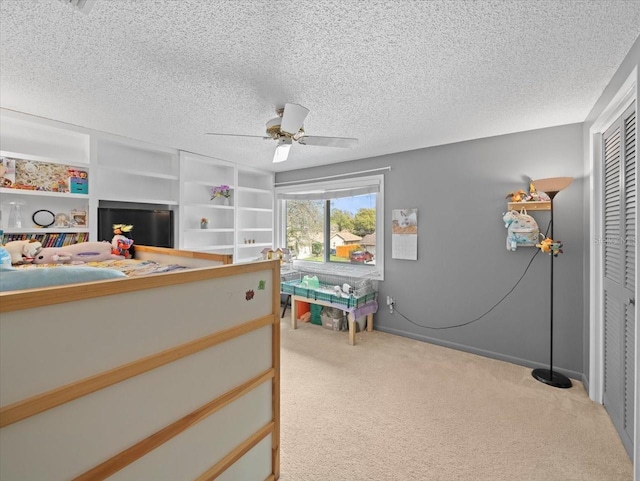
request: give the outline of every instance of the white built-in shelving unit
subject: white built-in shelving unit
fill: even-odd
[[[0,118],[0,156],[20,159],[32,162],[35,167],[45,164],[59,164],[88,172],[90,177],[90,136],[78,128],[71,126],[64,128],[55,125],[49,121],[35,117],[27,119],[24,115],[8,111],[2,111]],[[45,209],[55,213],[69,213],[73,210],[89,211],[90,205],[90,194],[0,188],[0,206],[2,214],[2,225],[6,234],[90,233],[90,226],[69,228],[52,227],[40,228],[33,223],[32,216],[36,211]],[[8,220],[12,203],[19,204],[21,227],[7,227]]]
[[[236,262],[243,262],[250,261],[259,257],[264,247],[274,247],[274,223],[273,194],[274,178],[272,173],[249,168],[245,166],[239,166],[237,173],[237,201]]]
[[[180,152],[180,174],[181,180],[179,246],[183,249],[230,254],[234,254],[235,213],[234,198],[235,182],[235,164],[218,159],[186,152]],[[223,204],[224,199],[220,198],[211,200],[211,190],[214,185],[228,185],[232,192],[227,206]],[[201,228],[201,218],[208,218],[208,229]]]
[[[103,135],[95,140],[96,163],[97,167],[96,180],[97,195],[100,200],[132,202],[149,204],[170,205],[177,205],[179,201],[179,181],[178,154],[176,150],[115,136]]]
[[[180,152],[180,174],[181,180],[179,246],[183,249],[234,254],[234,262],[246,262],[258,259],[263,248],[273,246],[273,192],[274,178],[272,173],[253,169],[216,158],[185,152]],[[212,187],[227,184],[231,190],[231,195],[226,206],[223,198],[211,199]],[[201,228],[201,218],[209,219],[207,228]]]
[[[6,233],[26,233],[88,232],[90,240],[97,240],[97,213],[101,202],[129,203],[173,209],[175,214],[176,247],[189,250],[233,254],[235,263],[258,259],[263,248],[273,246],[274,213],[273,209],[274,177],[272,173],[215,158],[178,150],[12,111],[0,109],[0,148],[3,156],[42,162],[58,163],[87,171],[89,178],[89,194],[77,194],[0,188],[0,203],[2,207],[2,225]],[[41,209],[67,213],[75,209],[88,211],[88,226],[81,228],[39,228],[31,222],[32,213]],[[6,229],[11,202],[20,202],[22,214],[22,228]],[[223,205],[223,199],[211,200],[211,187],[222,184],[231,186],[229,205]],[[202,230],[200,220],[204,217],[209,219],[208,228]]]

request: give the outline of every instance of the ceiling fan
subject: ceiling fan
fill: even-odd
[[[294,141],[304,145],[326,146],[331,147],[350,148],[354,146],[358,143],[358,139],[352,138],[307,136],[303,128],[303,123],[310,110],[298,104],[286,103],[284,108],[277,109],[278,117],[269,120],[266,124],[266,132],[267,136],[259,136],[236,134],[208,133],[205,135],[227,136],[257,138],[268,140],[276,140],[277,144],[273,159],[273,163],[282,162],[288,159],[290,149]]]

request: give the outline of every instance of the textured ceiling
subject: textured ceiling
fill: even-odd
[[[409,150],[446,143],[583,121],[640,32],[640,2],[632,0],[411,1],[407,0],[253,0],[98,0],[88,16],[57,0],[0,0],[0,105],[7,108],[271,170],[288,170]],[[264,135],[264,125],[285,102],[299,103],[311,109],[304,126],[308,135],[356,137],[360,142],[355,149],[294,145],[287,163],[271,165],[275,141],[204,136],[205,132]]]

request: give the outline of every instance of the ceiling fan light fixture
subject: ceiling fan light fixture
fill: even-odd
[[[278,144],[275,150],[273,159],[273,163],[278,163],[287,160],[292,143],[291,138],[282,137],[278,140]]]

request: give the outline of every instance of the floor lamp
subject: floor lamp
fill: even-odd
[[[532,371],[532,376],[539,381],[551,386],[559,388],[570,388],[572,384],[571,380],[562,374],[553,371],[553,324],[554,304],[553,300],[554,288],[554,255],[550,254],[550,259],[550,354],[549,369],[536,369]],[[555,240],[554,236],[553,213],[553,201],[557,193],[569,186],[573,179],[570,177],[557,177],[537,180],[533,182],[536,190],[546,193],[550,199],[550,238]]]

